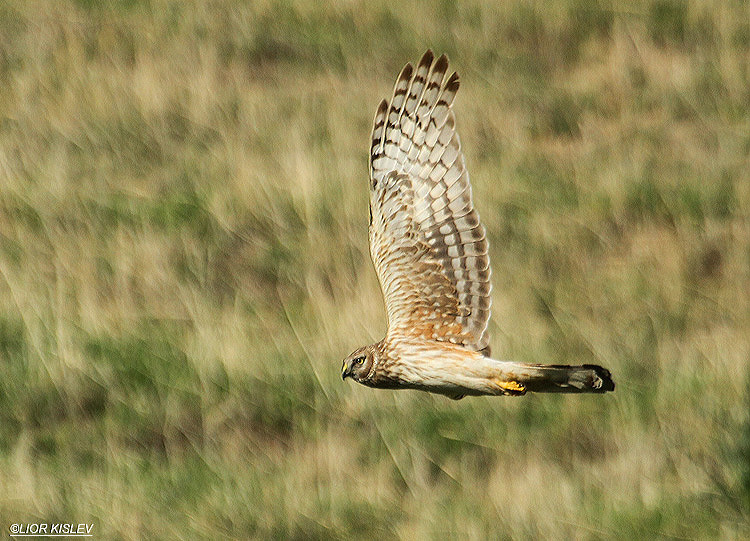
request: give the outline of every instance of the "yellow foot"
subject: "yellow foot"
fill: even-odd
[[[509,381],[495,380],[496,385],[502,390],[502,394],[506,395],[515,396],[521,396],[526,393],[526,389],[524,385],[515,381]]]

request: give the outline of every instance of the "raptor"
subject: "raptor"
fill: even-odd
[[[460,82],[456,72],[446,78],[449,62],[445,54],[436,59],[429,49],[415,68],[408,63],[398,76],[391,99],[381,101],[375,116],[370,149],[370,213],[369,236],[371,257],[384,295],[388,323],[386,335],[380,342],[359,348],[344,360],[341,374],[369,387],[388,389],[418,389],[458,399],[468,395],[522,395],[528,392],[599,393],[615,390],[609,371],[601,366],[586,364],[579,366],[530,364],[492,359],[488,333],[491,300],[490,265],[486,235],[472,201],[472,193],[452,106]]]

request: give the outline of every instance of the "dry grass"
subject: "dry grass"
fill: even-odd
[[[744,537],[750,535],[750,15],[746,2],[633,2],[626,7],[600,0],[395,6],[385,2],[196,2],[80,0],[76,2],[9,2],[0,7],[0,517],[2,529],[21,521],[95,522],[96,535],[106,538],[492,538]],[[494,275],[493,350],[506,358],[547,362],[595,362],[612,368],[618,387],[612,396],[450,400],[412,392],[381,392],[340,383],[338,359],[384,332],[384,311],[366,247],[366,145],[372,114],[404,62],[416,60],[427,47],[449,54],[464,82],[455,107],[479,210],[490,236]]]

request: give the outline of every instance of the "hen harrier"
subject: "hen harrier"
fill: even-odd
[[[490,315],[490,268],[485,231],[472,204],[471,189],[451,106],[460,84],[456,72],[443,82],[449,64],[445,54],[435,60],[432,51],[426,51],[415,70],[408,63],[398,76],[391,101],[382,100],[375,115],[370,154],[370,252],[385,299],[388,327],[384,340],[359,348],[344,360],[341,374],[369,387],[391,389],[418,389],[459,399],[467,395],[522,395],[527,392],[602,393],[615,389],[609,371],[597,365],[569,366],[515,363],[491,359],[487,328]]]

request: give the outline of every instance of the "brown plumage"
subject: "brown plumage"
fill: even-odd
[[[442,394],[457,399],[467,395],[520,395],[531,392],[601,393],[615,389],[608,370],[595,365],[569,366],[514,363],[491,359],[487,329],[491,302],[490,266],[485,231],[472,204],[471,188],[451,107],[460,84],[456,72],[445,79],[449,63],[445,54],[436,59],[428,49],[415,69],[408,63],[398,76],[391,101],[382,100],[375,115],[370,154],[370,252],[385,298],[388,326],[386,337],[379,342],[356,350],[344,362],[341,374],[370,387],[393,389],[417,389]]]

